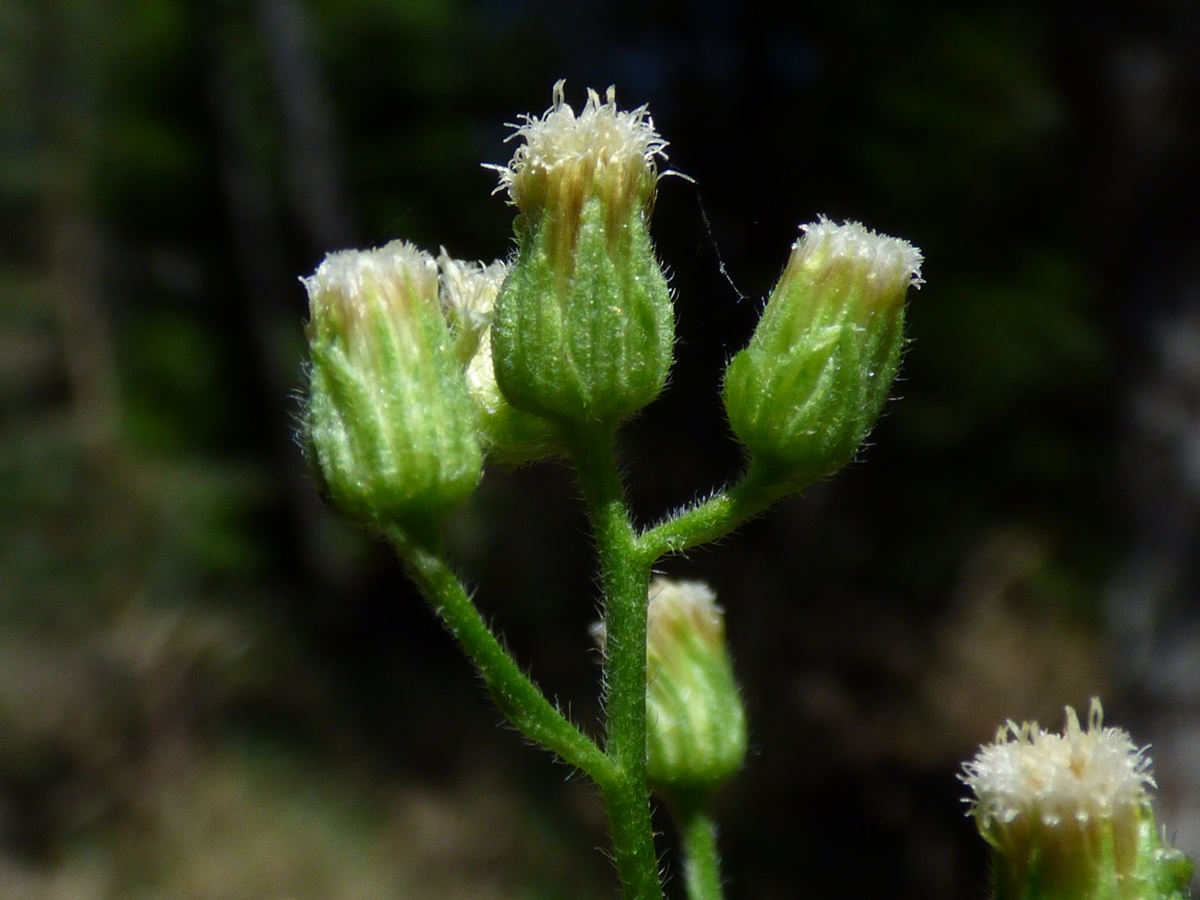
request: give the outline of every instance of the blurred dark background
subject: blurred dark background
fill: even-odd
[[[548,106],[552,82],[566,77],[568,101],[615,83],[622,106],[649,104],[680,177],[663,179],[653,229],[678,295],[678,360],[669,391],[623,434],[637,516],[645,523],[735,474],[740,454],[727,438],[717,394],[722,363],[744,343],[800,225],[822,213],[909,238],[924,249],[926,286],[912,297],[909,353],[896,395],[860,462],[721,542],[663,565],[669,575],[710,580],[721,599],[752,722],[753,756],[720,804],[730,898],[838,897],[979,898],[987,892],[983,846],[963,812],[957,767],[1007,716],[1060,724],[1063,705],[1102,695],[1110,718],[1154,745],[1167,833],[1192,853],[1200,848],[1200,5],[1186,0],[812,3],[499,0],[0,0],[0,896],[25,900],[143,898],[613,897],[600,809],[590,787],[509,730],[387,553],[324,511],[293,440],[302,360],[303,276],[330,250],[403,238],[468,259],[506,256],[511,213],[482,164],[508,161],[507,123]],[[598,603],[586,524],[568,468],[554,464],[489,476],[449,529],[450,546],[488,615],[541,684],[595,731],[597,665],[587,632]],[[663,848],[673,873],[671,821],[662,817]]]

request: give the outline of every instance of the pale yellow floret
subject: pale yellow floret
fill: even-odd
[[[790,277],[796,277],[802,272],[829,277],[848,265],[862,272],[871,293],[876,293],[881,297],[903,297],[903,291],[910,286],[919,287],[923,282],[920,272],[922,252],[906,240],[876,233],[857,222],[848,222],[838,225],[822,215],[817,222],[801,226],[804,236],[794,244],[788,268]]]
[[[495,261],[489,264],[453,259],[442,247],[438,260],[440,272],[440,296],[443,307],[452,323],[476,333],[486,328],[489,323],[495,300],[509,268],[504,261]]]
[[[681,632],[691,632],[712,648],[722,647],[724,638],[724,611],[716,602],[716,594],[705,582],[688,580],[678,581],[656,576],[648,587],[647,626],[648,657],[657,661],[671,642],[678,640]],[[590,633],[602,651],[606,643],[605,624],[601,621],[591,625]]]
[[[411,302],[436,302],[438,291],[437,265],[431,256],[408,242],[395,240],[382,247],[366,250],[346,250],[328,254],[312,276],[301,279],[309,295],[311,319],[322,327],[339,330],[351,342],[368,337],[359,334],[376,309],[390,317],[403,317]]]
[[[1081,728],[1074,709],[1067,707],[1064,734],[1048,733],[1034,722],[1017,725],[1010,721],[998,731],[996,742],[982,748],[976,757],[964,766],[964,780],[975,794],[974,810],[984,823],[1009,823],[1021,815],[1037,815],[1047,827],[1090,816],[1111,816],[1119,807],[1142,803],[1148,797],[1148,789],[1155,786],[1145,748],[1137,748],[1125,730],[1102,726],[1102,709],[1098,701],[1093,701],[1086,731]]]
[[[652,659],[667,656],[672,645],[689,633],[711,649],[716,650],[723,646],[724,634],[724,618],[722,608],[716,604],[716,595],[706,583],[698,581],[676,581],[660,577],[653,579],[649,587],[648,622],[648,653]]]
[[[501,260],[489,264],[452,259],[443,248],[439,257],[441,302],[460,347],[460,361],[464,364],[469,393],[478,406],[487,414],[494,414],[505,404],[495,380],[491,351],[490,324],[496,298],[510,267]]]
[[[540,117],[528,114],[510,137],[521,141],[507,167],[494,166],[501,176],[497,190],[507,191],[513,203],[525,214],[539,220],[546,205],[561,206],[565,212],[575,213],[590,196],[599,196],[607,203],[626,208],[632,199],[644,204],[651,202],[658,176],[657,159],[665,159],[666,142],[656,131],[646,106],[626,111],[617,110],[614,87],[609,88],[603,101],[597,91],[589,89],[586,103],[578,116],[564,98],[564,82],[560,81],[554,86],[552,106]]]

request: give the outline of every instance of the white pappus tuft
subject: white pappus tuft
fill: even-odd
[[[1067,707],[1064,733],[1050,733],[1033,722],[1018,724],[1010,721],[998,731],[995,742],[982,747],[975,757],[964,765],[961,778],[972,791],[969,814],[974,815],[983,836],[999,850],[1018,851],[1032,842],[1070,840],[1071,833],[1081,836],[1097,828],[1112,828],[1118,833],[1133,832],[1150,801],[1150,790],[1156,787],[1146,747],[1137,747],[1125,730],[1104,726],[1100,700],[1093,698],[1085,730],[1072,707]]]

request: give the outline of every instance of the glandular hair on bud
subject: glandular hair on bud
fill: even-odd
[[[708,584],[696,581],[676,581],[659,577],[649,585],[647,619],[647,775],[652,787],[673,799],[701,800],[730,778],[742,767],[748,745],[744,708],[725,643],[724,614]],[[603,627],[596,627],[594,634],[603,647]]]
[[[514,466],[562,453],[548,421],[513,407],[501,393],[496,382],[491,347],[491,323],[496,297],[509,271],[508,264],[500,260],[489,264],[453,259],[443,248],[438,259],[440,296],[450,329],[456,356],[463,367],[470,397],[474,406],[481,444],[489,461],[505,466]]]
[[[1138,748],[1125,730],[1104,726],[1100,701],[1093,699],[1085,730],[1073,709],[1067,706],[1064,733],[1049,733],[1034,722],[1008,723],[998,731],[995,742],[982,747],[974,759],[964,765],[962,779],[971,790],[970,811],[982,835],[993,849],[995,900],[1181,900],[1193,867],[1184,855],[1166,845],[1154,821],[1151,791],[1155,785],[1145,748]]]
[[[618,110],[612,88],[603,99],[593,90],[579,115],[564,100],[562,82],[555,86],[553,104],[542,117],[528,116],[512,136],[520,141],[508,167],[499,167],[500,185],[520,212],[513,224],[519,247],[515,263],[497,298],[491,337],[497,384],[516,408],[558,421],[613,426],[651,402],[663,389],[672,359],[674,325],[671,295],[649,236],[649,219],[665,145],[644,107],[630,111]]]
[[[394,241],[376,250],[332,252],[304,283],[310,297],[308,394],[304,423],[308,443],[332,501],[348,515],[375,526],[402,525],[427,538],[445,516],[475,490],[481,475],[482,459],[467,388],[438,299],[438,272],[434,259],[406,242]]]
[[[760,473],[799,489],[850,462],[879,416],[898,369],[903,341],[904,304],[907,288],[920,284],[921,252],[904,240],[877,234],[857,223],[835,224],[824,217],[802,228],[804,235],[793,247],[789,261],[766,306],[749,345],[732,359],[725,374],[723,394],[730,425],[760,468]]]

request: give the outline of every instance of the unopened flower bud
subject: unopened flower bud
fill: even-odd
[[[715,603],[715,593],[703,582],[655,578],[649,586],[647,622],[647,774],[651,787],[674,799],[701,800],[740,770],[748,747],[744,708],[726,648],[723,610]],[[599,622],[592,631],[603,647],[604,627]]]
[[[303,280],[310,297],[310,320],[307,328],[311,359],[306,420],[307,438],[332,501],[347,514],[373,525],[399,524],[425,535],[477,488],[482,462],[471,403],[463,374],[454,356],[449,333],[439,305],[437,265],[431,257],[407,243],[395,241],[379,249],[330,253],[312,276]]]
[[[553,419],[613,426],[649,403],[662,391],[671,362],[674,324],[670,293],[652,246],[648,226],[658,178],[657,163],[666,145],[654,129],[646,108],[618,112],[611,87],[604,101],[592,90],[579,116],[564,100],[562,81],[554,89],[553,106],[541,117],[527,116],[514,135],[522,141],[508,167],[500,168],[501,184],[520,213],[514,224],[519,248],[516,262],[497,299],[491,338],[497,381],[506,398],[519,409]]]
[[[1185,900],[1193,866],[1184,854],[1168,846],[1155,825],[1150,791],[1155,785],[1145,748],[1137,748],[1126,731],[1103,726],[1100,702],[1093,698],[1086,731],[1081,726],[1073,709],[1067,707],[1064,734],[1048,733],[1035,723],[1009,723],[998,732],[995,743],[983,747],[974,759],[965,765],[962,778],[972,791],[970,814],[993,851],[994,900]]]
[[[480,441],[489,460],[504,465],[515,466],[561,452],[549,423],[544,419],[514,408],[500,391],[495,378],[491,348],[491,324],[496,296],[509,270],[507,264],[501,261],[485,264],[453,259],[443,250],[438,260],[440,275],[440,296],[450,329],[456,356],[464,369],[469,393],[475,409]]]
[[[749,451],[760,470],[773,480],[803,487],[849,463],[875,423],[897,373],[903,340],[904,301],[909,285],[920,285],[921,252],[903,240],[877,234],[856,223],[837,225],[824,218],[803,227],[804,235],[794,246],[787,267],[771,295],[750,344],[730,361],[724,379],[724,402],[732,429]]]

